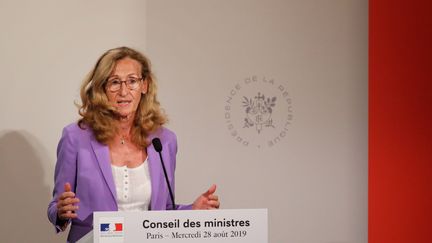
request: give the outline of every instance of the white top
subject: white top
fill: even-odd
[[[133,168],[129,168],[126,166],[117,166],[111,165],[116,189],[117,195],[117,202],[119,211],[146,211],[149,209],[151,194],[151,182],[149,172],[148,163],[147,158],[142,164],[137,167]]]

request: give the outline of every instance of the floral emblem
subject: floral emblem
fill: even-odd
[[[249,128],[255,126],[257,132],[260,133],[263,127],[271,127],[275,128],[271,116],[273,111],[273,107],[275,107],[276,97],[269,97],[265,98],[265,96],[259,92],[258,95],[253,98],[254,99],[243,96],[244,99],[242,103],[246,113],[246,117],[244,120],[245,122],[243,128]]]

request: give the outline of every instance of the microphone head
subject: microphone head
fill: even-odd
[[[152,143],[154,147],[157,152],[161,152],[162,150],[162,145],[160,139],[156,137],[156,139],[155,137],[152,141]]]

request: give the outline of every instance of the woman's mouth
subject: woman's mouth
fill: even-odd
[[[121,107],[127,106],[132,102],[128,100],[119,100],[121,101],[117,101],[118,106]]]

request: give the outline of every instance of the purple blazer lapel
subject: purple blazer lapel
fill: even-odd
[[[158,197],[157,197],[159,193],[158,183],[159,171],[156,163],[158,162],[159,158],[157,152],[154,150],[153,145],[151,145],[147,147],[147,151],[149,171],[151,180],[151,190],[152,188],[151,202],[150,209],[154,211],[157,207],[158,201]]]
[[[111,162],[108,146],[102,144],[93,139],[91,141],[91,145],[96,156],[98,164],[101,170],[105,180],[110,190],[113,197],[114,202],[116,202],[116,192],[115,185],[112,173],[111,165],[110,160]]]
[[[151,143],[152,139],[160,135],[157,131],[149,136],[150,145],[147,148],[147,152],[151,182],[152,192],[150,210],[166,210],[166,203],[163,197],[162,198],[163,192],[161,195],[161,185],[165,185],[164,179],[161,172],[161,163],[160,159],[159,154],[154,148],[153,144]]]
[[[161,194],[162,186],[166,186],[165,180],[161,172],[162,168],[161,167],[159,155],[155,150],[152,144],[147,147],[147,151],[149,170],[151,181],[152,194],[151,199],[151,210],[164,210],[166,207],[166,201],[164,197],[163,198],[164,193]],[[101,170],[106,183],[110,189],[114,202],[116,202],[116,190],[111,167],[109,150],[108,146],[102,144],[98,142],[93,138],[91,141],[91,145],[94,152],[96,156],[99,167]],[[157,133],[155,133],[150,135],[149,138],[150,143],[155,136],[162,135]]]

